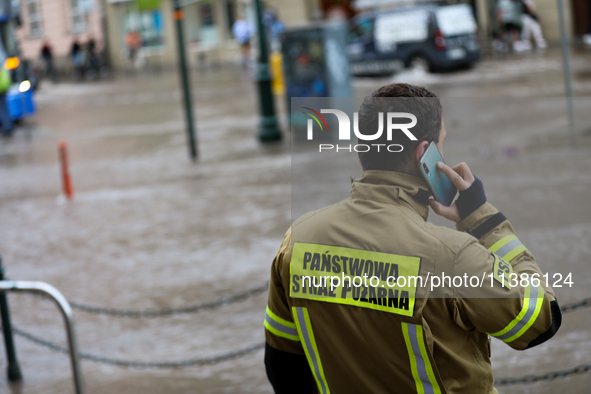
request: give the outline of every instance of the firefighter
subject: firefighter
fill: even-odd
[[[398,142],[405,147],[400,153],[370,151],[359,153],[364,176],[352,182],[351,198],[307,214],[295,221],[286,234],[272,265],[267,310],[264,323],[266,336],[265,363],[267,375],[276,393],[496,393],[490,360],[490,337],[494,337],[519,350],[531,348],[551,339],[561,325],[561,313],[553,292],[528,249],[517,237],[507,218],[487,201],[481,180],[474,177],[465,162],[451,168],[441,162],[437,166],[457,187],[460,196],[449,208],[429,198],[428,186],[418,171],[418,162],[432,140],[441,152],[446,133],[437,96],[424,88],[406,84],[391,84],[376,90],[365,99],[359,110],[359,128],[364,135],[372,134],[378,126],[377,118],[388,112],[405,112],[415,114],[419,123],[411,130],[417,141],[410,141],[403,135],[386,140],[385,134],[374,142]],[[455,222],[457,230],[436,226],[427,221],[429,206],[438,214]]]

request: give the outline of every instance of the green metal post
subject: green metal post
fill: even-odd
[[[259,50],[256,81],[257,79],[260,101],[260,107],[261,115],[260,128],[258,137],[261,142],[268,142],[277,141],[282,139],[281,131],[279,130],[277,118],[275,113],[274,100],[271,84],[271,76],[269,68],[269,53],[267,44],[265,28],[263,24],[261,0],[254,0],[257,25]]]
[[[566,31],[563,0],[557,0],[557,4],[559,13],[559,23],[561,38],[561,43],[563,64],[563,68],[565,88],[565,93],[567,100],[568,122],[570,133],[570,137],[571,145],[573,148],[577,146],[577,139],[575,125],[575,120],[573,104],[572,84],[571,79],[571,73],[569,61],[569,55],[568,40]]]
[[[16,357],[16,353],[14,344],[7,299],[6,292],[0,292],[0,310],[3,332],[8,364],[7,371],[8,380],[12,382],[22,380],[22,377],[19,365]],[[4,268],[2,265],[2,259],[0,256],[0,280],[4,280]]]
[[[193,161],[197,159],[197,143],[195,133],[193,120],[192,103],[190,84],[187,66],[186,55],[182,22],[184,15],[184,13],[181,7],[180,0],[174,0],[173,4],[178,46],[178,58],[181,77],[181,84],[182,86],[188,135],[189,148],[190,156]]]

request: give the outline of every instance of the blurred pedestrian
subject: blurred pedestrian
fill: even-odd
[[[521,17],[523,13],[523,8],[519,0],[499,0],[495,13],[496,16],[502,29],[500,35],[501,39],[508,45],[512,47],[514,51],[519,52],[526,50],[526,48],[520,39],[520,36],[522,25]]]
[[[234,23],[232,27],[232,32],[238,43],[241,47],[242,51],[242,63],[243,67],[247,67],[250,61],[251,49],[250,40],[253,34],[253,29],[251,25],[245,18],[243,15],[240,15]]]
[[[82,47],[79,42],[78,38],[74,38],[71,48],[70,53],[70,57],[74,72],[75,79],[79,79],[82,77],[84,61],[84,55],[82,51]]]
[[[5,67],[1,67],[0,74],[0,120],[2,124],[1,132],[3,136],[11,136],[13,129],[13,124],[7,105],[7,99],[6,101],[7,94],[12,84],[12,80],[9,71]]]
[[[135,66],[135,62],[137,54],[141,46],[141,38],[138,32],[134,30],[127,32],[125,39],[126,44],[128,52],[128,58],[133,69]]]
[[[522,2],[523,12],[521,19],[523,28],[521,34],[521,38],[526,48],[531,46],[531,36],[533,36],[537,48],[542,49],[547,48],[547,44],[543,36],[541,26],[539,22],[539,18],[536,12],[536,7],[533,0],[519,0]]]
[[[285,30],[285,25],[279,18],[276,10],[270,7],[265,10],[263,20],[267,33],[269,37],[269,42],[270,48],[272,52],[279,51],[281,50],[280,36],[281,32]]]
[[[96,42],[93,37],[90,37],[86,45],[86,57],[87,61],[86,68],[86,74],[87,78],[92,79],[98,75],[99,68],[99,64],[98,57],[96,53]]]
[[[45,75],[51,79],[53,79],[53,58],[52,49],[49,41],[48,40],[44,40],[41,50],[41,57],[45,64]]]

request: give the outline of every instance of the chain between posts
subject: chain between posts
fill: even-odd
[[[265,344],[259,343],[244,348],[208,357],[174,361],[148,362],[110,358],[83,352],[79,352],[79,357],[94,362],[125,367],[138,368],[170,369],[184,367],[216,364],[231,359],[247,355],[263,348]],[[246,299],[262,292],[268,288],[268,281],[262,285],[232,296],[213,301],[184,308],[140,311],[126,310],[120,310],[88,306],[82,304],[70,303],[77,309],[93,313],[100,313],[114,316],[137,317],[156,317],[187,313],[195,313],[200,311],[212,309]],[[495,386],[504,386],[518,384],[527,384],[555,379],[577,374],[582,374],[591,370],[591,364],[577,366],[568,370],[551,371],[541,375],[528,375],[517,378],[501,378],[495,380]],[[44,347],[68,354],[68,349],[58,344],[43,339],[13,326],[12,330],[15,334]],[[591,298],[587,298],[567,304],[561,307],[562,313],[568,313],[578,309],[591,306]]]
[[[198,313],[206,310],[210,310],[237,302],[245,300],[251,297],[267,291],[269,282],[266,282],[261,285],[231,296],[222,298],[216,300],[181,308],[168,308],[156,310],[127,310],[92,306],[81,303],[74,302],[70,302],[71,308],[90,313],[101,314],[120,317],[143,318],[150,318],[163,317],[182,314]],[[581,300],[561,306],[561,313],[568,313],[581,308],[591,306],[591,298],[586,298]]]
[[[159,369],[170,369],[184,367],[208,365],[215,364],[234,358],[240,357],[254,352],[264,347],[264,343],[258,343],[245,348],[228,352],[214,356],[174,361],[152,362],[148,362],[110,358],[83,352],[78,353],[80,358],[99,363],[128,367],[144,369],[148,368]],[[13,333],[41,346],[66,354],[68,353],[68,349],[58,344],[43,339],[18,328],[13,326],[12,329]]]
[[[566,304],[565,305],[560,307],[562,313],[566,313],[571,312],[580,308],[586,307],[590,307],[591,305],[591,298],[586,298],[572,303]]]
[[[178,361],[148,362],[116,359],[80,352],[78,353],[80,358],[99,363],[127,367],[145,369],[149,368],[156,369],[168,369],[216,364],[231,359],[247,355],[263,348],[265,343],[258,343],[245,348],[224,353],[219,355],[202,358],[182,360]],[[495,380],[495,386],[504,386],[518,384],[526,384],[566,377],[571,375],[587,373],[591,369],[591,365],[587,364],[578,366],[567,370],[553,371],[540,375],[527,375],[523,377],[515,378],[501,378]],[[12,331],[16,334],[30,341],[45,347],[67,354],[69,350],[58,344],[48,341],[13,326]]]
[[[71,308],[91,313],[102,314],[119,317],[142,318],[153,318],[184,314],[197,313],[202,311],[214,309],[237,302],[245,300],[268,290],[269,281],[263,284],[240,293],[236,294],[216,300],[190,306],[178,308],[168,308],[156,310],[129,310],[108,308],[86,305],[82,303],[70,302]]]
[[[543,381],[553,380],[557,378],[561,378],[577,374],[582,374],[588,372],[591,368],[591,363],[586,365],[580,365],[576,367],[570,369],[557,371],[553,371],[540,375],[527,375],[523,377],[515,378],[507,378],[495,379],[495,386],[504,386],[518,384],[528,384]]]

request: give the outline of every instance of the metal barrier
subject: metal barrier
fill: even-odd
[[[22,281],[0,281],[0,292],[19,291],[41,293],[48,296],[54,300],[59,307],[65,323],[67,334],[73,377],[74,386],[76,394],[83,394],[85,393],[83,380],[78,357],[78,352],[74,329],[74,324],[72,312],[70,305],[63,295],[54,287],[44,282]]]
[[[7,373],[9,382],[14,382],[22,380],[22,377],[16,355],[16,351],[15,349],[9,310],[6,293],[4,292],[0,292],[0,312],[4,337],[5,348],[7,356]],[[0,281],[5,280],[4,273],[4,268],[2,265],[2,259],[0,256]]]

